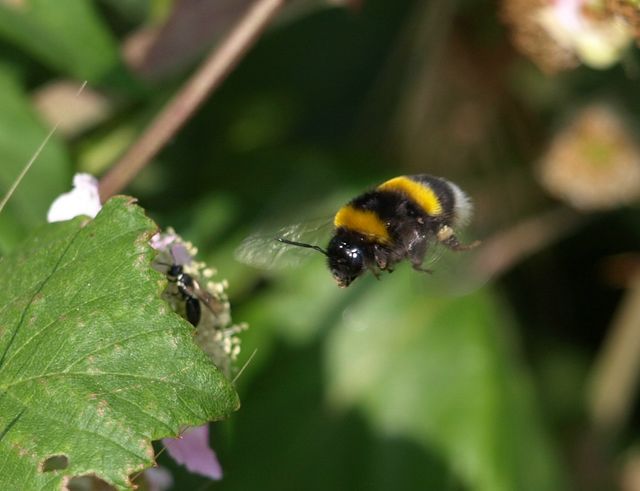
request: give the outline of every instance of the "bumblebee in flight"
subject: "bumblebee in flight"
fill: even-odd
[[[464,245],[458,239],[454,232],[471,219],[472,205],[467,195],[455,184],[445,179],[424,174],[395,177],[360,195],[338,210],[333,221],[335,229],[327,248],[279,237],[280,242],[294,246],[313,249],[327,256],[329,268],[339,287],[346,287],[368,270],[378,277],[381,271],[392,272],[396,264],[407,259],[416,270],[430,272],[423,265],[429,246],[435,242],[455,251],[464,251],[477,246],[480,242]]]

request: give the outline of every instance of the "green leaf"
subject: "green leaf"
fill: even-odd
[[[243,401],[248,402],[243,410],[233,418],[232,450],[225,452],[224,463],[227,470],[223,485],[224,491],[243,491],[257,489],[264,491],[296,490],[313,491],[341,490],[393,491],[461,491],[459,480],[454,478],[443,458],[410,437],[395,438],[381,433],[367,423],[359,411],[337,411],[328,405],[325,397],[324,368],[322,362],[322,340],[318,338],[306,346],[291,350],[280,343],[270,359],[256,375]],[[202,481],[185,482],[185,473],[172,468],[173,477],[182,485],[181,489],[198,489],[206,487]],[[251,462],[251,472],[233,471],[247,467],[247,462]],[[171,465],[167,458],[162,464]]]
[[[7,205],[0,215],[0,251],[8,251],[19,239],[23,238],[27,230],[45,222],[47,210],[54,198],[71,187],[71,164],[63,146],[54,136],[49,141]],[[3,197],[46,136],[47,132],[32,111],[26,96],[16,81],[5,68],[0,65],[0,151],[0,196]]]
[[[370,289],[347,309],[342,323],[333,330],[326,350],[330,396],[340,405],[359,408],[383,434],[411,438],[436,451],[444,458],[471,489],[484,491],[562,489],[564,484],[555,453],[537,410],[528,377],[513,355],[508,339],[513,327],[502,313],[504,309],[486,289],[464,297],[441,297],[419,288],[409,275],[412,271],[400,270]]]
[[[95,10],[92,3],[84,0],[65,0],[53,2],[49,0],[31,0],[23,6],[10,6],[6,4],[0,4],[0,35],[17,45],[44,63],[61,72],[96,84],[120,64],[118,47]]]
[[[194,343],[192,327],[173,313],[160,296],[167,279],[149,266],[153,253],[147,242],[156,227],[129,198],[120,197],[110,200],[94,220],[85,218],[44,226],[31,236],[17,252],[0,262],[4,274],[0,278],[0,480],[0,489],[60,489],[64,480],[71,476],[92,474],[121,489],[130,488],[128,476],[153,463],[151,440],[177,435],[182,425],[197,425],[224,417],[239,406],[234,389]],[[47,458],[64,455],[69,463],[65,469],[44,471],[42,467]]]

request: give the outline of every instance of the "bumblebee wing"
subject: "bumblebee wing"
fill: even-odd
[[[434,239],[430,242],[422,267],[433,272],[427,280],[436,284],[439,291],[446,295],[458,296],[468,294],[483,286],[490,279],[481,273],[476,266],[478,258],[482,251],[482,244],[470,250],[454,251]]]
[[[429,241],[426,254],[423,262],[422,267],[426,269],[432,270],[436,269],[438,263],[447,253],[445,246],[439,243],[435,238],[431,238]]]
[[[273,231],[255,233],[244,239],[235,252],[235,258],[241,262],[262,269],[270,269],[296,266],[318,252],[309,248],[299,247],[281,242],[279,238],[287,241],[303,243],[322,247],[326,246],[333,231],[333,226],[330,217],[282,227]]]

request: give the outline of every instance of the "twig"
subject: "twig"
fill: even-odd
[[[57,121],[50,130],[32,156],[17,177],[14,182],[0,202],[0,212],[1,212],[23,179],[46,146],[57,130],[57,129],[61,121]],[[74,96],[79,96],[86,86],[88,81],[84,81]]]
[[[232,383],[234,386],[236,382],[253,359],[257,352],[257,348],[253,350],[253,351],[249,357],[235,376],[232,381]]]
[[[287,0],[256,0],[221,43],[205,60],[200,68],[192,76],[183,87],[165,107],[141,136],[112,168],[100,181],[100,195],[103,202],[111,196],[125,188],[176,133],[212,91],[218,87],[252,45],[271,20],[287,2]]]
[[[598,356],[594,365],[589,391],[589,408],[593,424],[597,429],[613,435],[622,425],[630,410],[637,393],[637,383],[640,376],[640,274],[637,274],[631,283],[611,325],[602,349]]]
[[[50,130],[35,152],[24,167],[17,177],[14,182],[0,202],[0,213],[28,172],[35,161],[39,156],[51,138],[57,130],[58,126],[57,122]]]
[[[567,236],[585,220],[586,217],[566,208],[559,208],[523,221],[504,231],[497,233],[488,239],[484,240],[472,265],[473,272],[481,278],[492,278],[500,275],[522,259],[531,255],[563,237]]]

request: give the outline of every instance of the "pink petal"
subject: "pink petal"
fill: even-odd
[[[157,233],[152,236],[150,243],[151,247],[157,250],[162,251],[166,249],[175,241],[177,237],[175,234],[161,233]]]
[[[191,254],[184,244],[181,241],[180,237],[174,233],[157,233],[151,238],[150,243],[151,247],[159,251],[165,251],[169,253],[176,264],[182,265],[191,263],[193,258]]]
[[[169,489],[173,486],[174,482],[170,472],[166,469],[162,467],[155,467],[144,470],[144,474],[145,480],[149,491],[165,491]]]
[[[583,17],[582,8],[585,0],[556,0],[554,5],[556,17],[558,21],[565,29],[572,30],[580,29],[583,23]]]
[[[222,478],[222,470],[219,462],[214,452],[209,445],[209,428],[206,423],[205,425],[189,429],[183,433],[182,437],[177,439],[172,439],[166,438],[162,440],[168,452],[177,463],[182,464],[190,471],[210,478],[214,480],[218,480]]]
[[[191,255],[185,246],[181,243],[177,243],[171,247],[171,251],[170,252],[174,260],[178,264],[189,264],[193,259]]]

